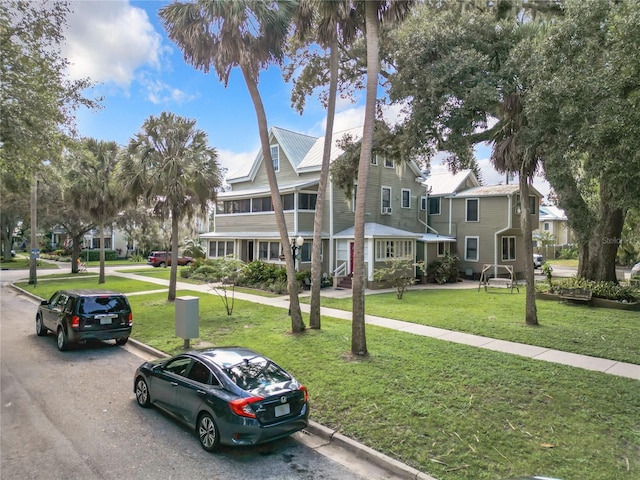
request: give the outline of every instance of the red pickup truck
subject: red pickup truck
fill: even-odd
[[[163,267],[171,265],[171,253],[167,259],[167,253],[163,251],[154,251],[149,255],[147,264],[156,267]],[[178,266],[188,266],[192,264],[193,258],[184,256],[178,256]]]

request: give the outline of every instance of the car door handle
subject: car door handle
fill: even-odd
[[[207,394],[207,392],[203,390],[197,390],[197,393],[202,396],[206,396]]]
[[[173,386],[176,386],[177,388],[178,384],[177,382],[171,382],[172,387]]]

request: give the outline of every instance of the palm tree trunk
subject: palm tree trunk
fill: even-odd
[[[168,298],[169,301],[175,301],[176,296],[177,282],[178,251],[179,241],[178,237],[179,233],[179,219],[175,212],[172,212],[171,221],[171,252],[170,280]]]
[[[525,321],[527,325],[538,325],[537,308],[535,298],[535,280],[534,275],[533,252],[531,213],[529,205],[529,178],[522,172],[520,172],[519,179],[519,184],[521,203],[521,228],[523,233],[524,245],[524,271],[526,286],[526,293]]]
[[[99,279],[98,283],[101,284],[105,283],[105,252],[104,243],[105,239],[104,230],[104,221],[101,221],[99,226],[100,232],[100,238],[99,261]]]
[[[333,139],[333,131],[337,90],[338,62],[337,34],[330,44],[330,81],[323,155],[314,220],[314,228],[311,263],[311,298],[309,324],[312,329],[321,329],[320,302],[320,296],[322,276],[321,261],[322,239],[321,234],[327,183],[328,183],[331,150]]]
[[[354,227],[353,301],[352,312],[352,334],[351,351],[353,355],[364,356],[368,355],[365,328],[365,298],[366,274],[364,254],[364,238],[366,199],[366,191],[371,160],[378,80],[379,64],[377,2],[364,2],[367,58],[367,72],[365,114],[358,171],[358,186]]]
[[[245,67],[241,66],[242,73],[249,91],[256,113],[264,162],[271,193],[271,197],[274,208],[274,214],[280,235],[284,253],[287,273],[287,280],[290,303],[291,328],[293,333],[303,332],[305,328],[299,303],[298,288],[293,253],[289,247],[290,243],[280,195],[270,150],[268,126],[262,100],[255,79]]]

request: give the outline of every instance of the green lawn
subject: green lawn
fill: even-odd
[[[287,368],[310,389],[312,419],[441,480],[498,479],[527,474],[544,475],[568,480],[637,479],[640,475],[640,387],[638,381],[461,345],[367,325],[368,359],[353,360],[350,355],[351,322],[323,317],[321,330],[292,335],[286,310],[236,300],[233,316],[227,316],[220,298],[186,289],[177,294],[200,296],[200,337],[191,341],[195,348],[211,345],[241,345],[258,350]],[[422,309],[411,315],[423,318],[458,310],[451,318],[478,313],[474,321],[496,331],[529,330],[535,333],[554,329],[550,318],[561,305],[542,306],[549,302],[537,302],[542,328],[530,329],[521,326],[524,294],[479,292],[475,290],[439,291],[422,291]],[[168,353],[180,352],[183,340],[175,337],[175,308],[163,294],[130,295],[134,316],[133,337]],[[418,292],[411,291],[402,302],[387,294],[367,296],[367,310],[398,312],[416,308]],[[564,332],[579,337],[584,328],[585,312],[593,310],[605,315],[607,310],[566,306]],[[107,276],[106,288],[129,292],[159,286]],[[56,280],[57,288],[80,281],[86,287],[89,279]],[[38,295],[55,282],[41,282],[35,291]],[[455,303],[453,293],[462,298]]]
[[[168,288],[153,283],[128,279],[123,277],[113,276],[106,276],[103,284],[98,284],[98,275],[90,273],[88,274],[80,274],[56,276],[47,280],[47,277],[40,278],[36,286],[30,285],[26,282],[16,282],[17,286],[44,299],[48,299],[56,291],[60,289],[78,289],[82,288],[91,289],[105,289],[112,290],[123,293],[130,293],[144,291],[159,290]]]
[[[409,290],[401,301],[397,299],[394,293],[368,295],[365,301],[367,314],[395,319],[500,339],[632,363],[640,364],[640,312],[616,310],[541,300],[536,301],[539,327],[527,327],[524,322],[525,300],[524,288],[520,287],[520,293],[510,293],[508,289],[489,288],[487,292],[475,289],[441,289]],[[322,306],[351,311],[352,298],[322,298]],[[301,302],[309,302],[303,298]]]

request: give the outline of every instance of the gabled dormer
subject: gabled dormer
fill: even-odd
[[[316,142],[318,138],[276,127],[271,127],[269,135],[271,154],[276,174],[279,179],[289,179],[298,175],[298,168],[305,156]],[[262,150],[260,150],[253,161],[226,176],[226,181],[233,189],[242,188],[242,184],[247,182],[255,188],[256,182],[260,183],[260,179],[266,180],[266,175]]]

